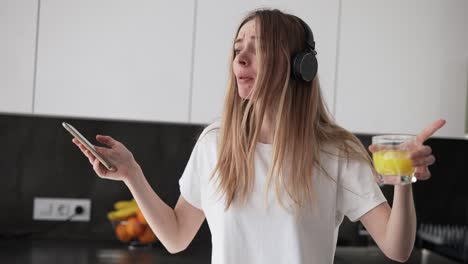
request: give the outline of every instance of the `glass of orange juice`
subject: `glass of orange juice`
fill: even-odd
[[[412,162],[410,158],[410,152],[415,146],[415,142],[416,136],[412,135],[400,135],[396,134],[394,135],[381,135],[372,137],[372,144],[376,146],[377,150],[373,154],[373,160],[374,166],[383,184],[396,185],[404,185],[416,182],[416,178],[413,175],[416,169],[412,166]]]

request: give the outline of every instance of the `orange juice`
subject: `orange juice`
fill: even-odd
[[[411,176],[416,169],[412,166],[412,162],[409,156],[409,152],[405,151],[397,150],[382,150],[377,152],[373,153],[374,166],[376,170],[380,175],[385,176]]]
[[[412,177],[415,169],[412,165],[412,161],[410,158],[410,153],[416,148],[416,136],[412,135],[396,134],[390,134],[386,135],[372,136],[372,143],[374,146],[375,152],[373,152],[373,158],[374,166],[378,174],[378,180],[379,184],[401,185],[410,184],[416,181],[416,178]]]

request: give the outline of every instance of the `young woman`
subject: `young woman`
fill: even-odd
[[[397,261],[405,261],[411,253],[415,239],[416,221],[411,185],[395,186],[393,208],[390,208],[374,178],[374,172],[366,151],[356,137],[335,123],[328,112],[322,97],[318,79],[315,75],[313,38],[307,25],[298,18],[275,10],[256,10],[243,20],[237,32],[233,47],[229,82],[222,119],[207,127],[198,139],[186,168],[179,182],[181,195],[174,209],[165,204],[149,185],[140,167],[125,146],[108,136],[97,135],[97,140],[110,148],[97,147],[97,151],[116,165],[117,172],[107,171],[77,140],[73,140],[88,158],[97,174],[103,178],[123,181],[128,186],[152,229],[169,252],[176,253],[185,249],[192,240],[206,217],[212,236],[212,263],[332,263],[336,246],[338,229],[345,215],[352,221],[361,221],[386,256]],[[420,180],[429,178],[430,174],[427,167],[435,161],[430,149],[422,143],[446,122],[440,119],[417,136],[418,147],[412,154],[413,165],[417,168],[415,176]],[[304,65],[299,64],[302,57]]]

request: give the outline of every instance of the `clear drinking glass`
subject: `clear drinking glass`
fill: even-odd
[[[372,144],[376,146],[377,150],[373,154],[373,158],[374,166],[383,184],[396,185],[404,185],[416,182],[416,178],[413,175],[416,169],[412,166],[412,162],[410,158],[410,153],[415,147],[415,142],[416,136],[412,135],[397,135],[381,135],[372,137]]]

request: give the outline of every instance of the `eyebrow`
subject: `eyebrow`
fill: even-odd
[[[239,38],[235,40],[234,44],[235,44],[242,41],[243,39],[244,38]],[[256,39],[256,36],[251,36],[251,39]]]

